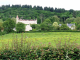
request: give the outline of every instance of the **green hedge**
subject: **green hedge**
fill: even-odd
[[[7,59],[5,60],[10,59],[11,60],[20,59],[25,60],[23,59],[31,60],[35,59],[40,60],[49,60],[50,59],[54,60],[58,59],[56,60],[70,59],[77,60],[75,59],[79,60],[80,58],[80,50],[76,48],[71,49],[69,48],[70,49],[61,48],[57,49],[52,47],[53,48],[46,47],[44,47],[40,49],[32,49],[24,51],[20,50],[16,51],[18,50],[5,50],[2,52],[0,52],[0,59]]]
[[[6,31],[2,31],[4,32],[0,32],[0,35],[3,35],[7,33]]]

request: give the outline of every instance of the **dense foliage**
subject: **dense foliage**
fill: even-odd
[[[26,31],[25,30],[25,24],[24,24],[20,22],[16,24],[16,30],[18,33]]]
[[[47,7],[42,8],[42,6],[36,6],[32,7],[31,5],[21,5],[23,6],[19,5],[11,5],[13,6],[8,5],[4,5],[0,7],[0,19],[2,19],[4,21],[8,18],[16,17],[18,14],[20,18],[25,19],[36,19],[37,18],[38,19],[38,23],[40,23],[44,21],[44,19],[45,19],[52,16],[57,15],[54,17],[52,18],[55,19],[55,17],[58,16],[60,22],[66,23],[65,22],[65,20],[68,18],[73,18],[71,17],[77,18],[75,17],[80,17],[80,11],[75,11],[71,9],[70,10],[66,10],[62,8],[61,10],[61,8],[57,8]],[[53,22],[55,21],[50,21]]]
[[[15,27],[15,22],[13,20],[9,19],[7,20],[3,23],[4,31],[6,31],[8,33],[12,32],[14,27]]]
[[[70,29],[66,24],[62,24],[60,28],[60,30],[70,30]]]
[[[65,28],[64,28],[57,26],[58,27],[52,26],[52,23],[57,22],[59,26],[59,24],[76,23],[74,24],[77,26],[75,26],[77,29],[78,31],[79,27],[78,26],[80,23],[79,24],[80,18],[80,11],[75,11],[71,9],[70,10],[66,10],[62,8],[63,9],[59,8],[55,8],[55,9],[51,7],[46,7],[42,8],[41,6],[36,6],[32,7],[31,5],[21,5],[23,6],[19,5],[15,5],[9,6],[11,5],[5,5],[4,7],[4,5],[0,7],[0,22],[2,22],[2,20],[5,21],[9,19],[7,18],[11,18],[15,23],[16,21],[15,17],[16,17],[18,14],[19,18],[24,19],[29,19],[27,20],[33,19],[37,19],[37,23],[39,24],[35,25],[36,24],[31,25],[33,29],[33,31],[41,31],[39,30],[45,31],[58,30],[62,29],[61,30],[67,29]],[[1,30],[3,28],[1,27],[0,27]],[[68,30],[68,27],[67,28]]]
[[[0,21],[0,32],[3,28],[3,25]]]

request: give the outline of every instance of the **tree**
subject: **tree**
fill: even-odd
[[[63,24],[65,22],[67,15],[61,15],[61,18],[63,18]]]
[[[80,17],[76,17],[78,18],[75,18],[74,22],[76,22],[78,26],[79,23],[80,25]]]
[[[37,17],[37,23],[40,24],[41,22],[41,21],[40,17]]]
[[[20,33],[25,31],[25,24],[24,24],[20,22],[16,24],[16,30],[19,34]]]
[[[42,13],[40,14],[41,24],[43,21],[44,15]]]
[[[53,26],[59,26],[57,22],[55,22],[54,21]]]
[[[62,24],[60,28],[60,30],[70,30],[70,29],[66,24]]]
[[[59,22],[60,19],[56,16],[56,15],[52,17],[54,23],[55,22]]]
[[[75,18],[67,18],[65,22],[65,23],[69,23],[74,22]]]
[[[57,22],[54,22],[53,24],[54,30],[59,30],[59,26]]]
[[[34,30],[36,28],[36,24],[31,24],[31,26]]]
[[[46,22],[49,24],[51,24],[50,18],[49,20],[48,18],[43,21]]]
[[[39,31],[40,29],[40,24],[31,24],[32,29]]]
[[[0,32],[3,28],[4,30],[3,23],[0,22]]]
[[[77,26],[77,30],[80,30],[80,24]]]
[[[13,17],[10,19],[13,20],[16,24],[16,19],[17,18]]]
[[[3,25],[4,29],[7,33],[12,32],[14,27],[15,27],[15,22],[9,18],[9,19],[4,22]]]
[[[42,23],[40,25],[41,30],[44,31],[49,31],[53,29],[51,22],[48,18],[47,20],[46,20]]]

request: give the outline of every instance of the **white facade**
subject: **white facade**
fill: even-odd
[[[19,22],[26,24],[27,24],[29,25],[26,25],[25,30],[25,31],[29,31],[32,30],[32,26],[31,28],[30,24],[37,24],[37,19],[35,20],[29,20],[19,19],[18,15],[17,14],[16,20],[16,24]],[[14,30],[16,31],[15,28]]]
[[[25,31],[29,31],[33,29],[32,28],[30,25],[26,25],[25,30]]]
[[[74,30],[75,28],[75,24],[68,24],[67,22],[67,26],[70,28],[72,29],[70,30]]]

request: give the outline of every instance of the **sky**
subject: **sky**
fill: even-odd
[[[63,8],[67,10],[73,9],[74,10],[80,10],[80,0],[0,0],[0,6],[5,5],[9,5],[10,3],[10,7],[12,5],[17,5],[15,4],[19,5],[17,4],[21,5],[25,5],[25,4],[34,6],[34,5],[38,6],[42,6],[43,8],[46,7],[60,8]]]

